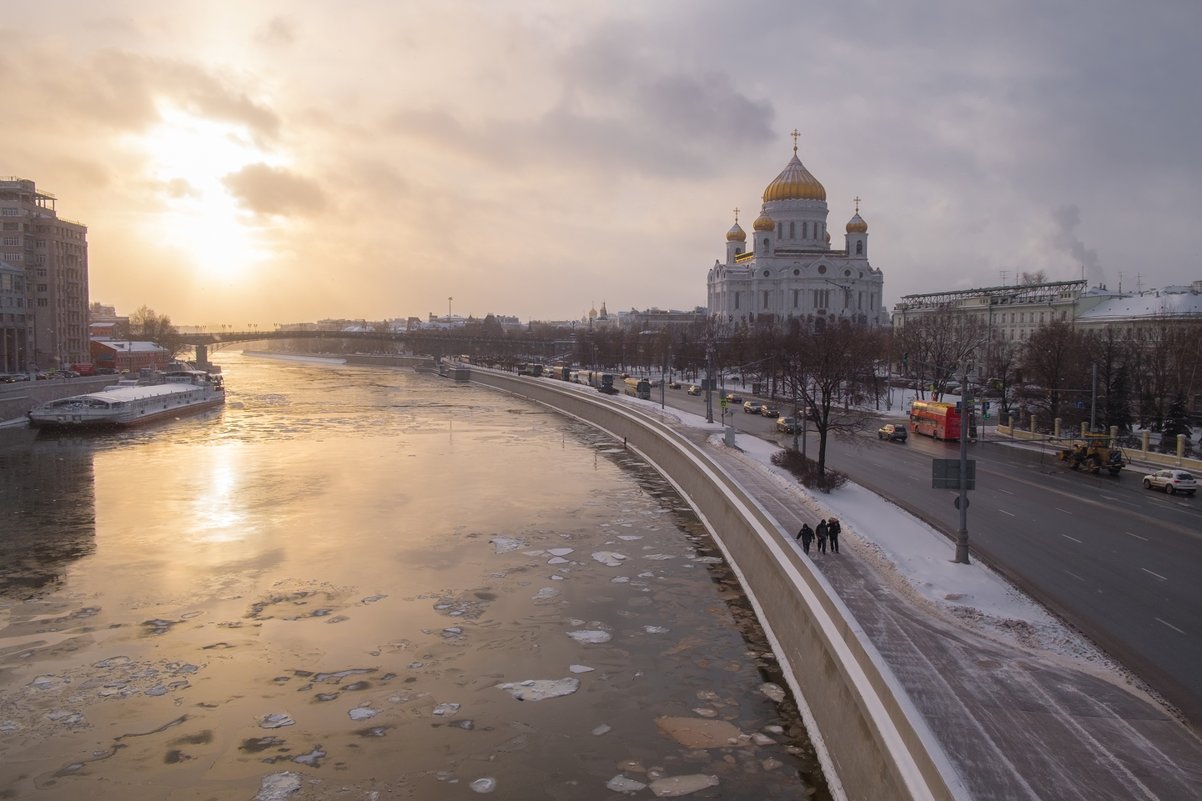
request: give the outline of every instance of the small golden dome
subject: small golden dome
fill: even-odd
[[[726,240],[729,242],[746,242],[746,233],[737,222],[729,229],[726,235]]]
[[[756,232],[775,231],[775,222],[766,212],[762,212],[760,216],[753,222],[753,228]]]
[[[796,154],[796,149],[793,156],[783,171],[768,185],[763,194],[763,202],[800,199],[826,201],[825,188],[802,164]]]
[[[846,225],[846,232],[850,234],[853,233],[866,234],[868,230],[868,226],[866,222],[857,212]]]

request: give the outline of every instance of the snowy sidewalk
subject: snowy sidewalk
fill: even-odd
[[[770,461],[776,445],[740,433],[732,450],[713,429],[681,413],[683,432],[706,449],[775,517],[789,541],[802,523],[836,515],[842,523],[841,554],[811,554],[811,559],[849,607],[944,748],[975,799],[1005,801],[1017,799],[1105,800],[1198,798],[1202,781],[1202,742],[1104,656],[984,566],[952,564],[954,545],[944,536],[867,490],[850,484],[830,495],[813,494]]]

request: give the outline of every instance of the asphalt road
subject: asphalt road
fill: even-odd
[[[1202,585],[1197,577],[1202,561],[1202,497],[1171,496],[1143,489],[1140,479],[1151,467],[1131,464],[1118,477],[1071,471],[1050,451],[988,439],[969,446],[969,456],[977,461],[976,487],[970,494],[968,524],[970,551],[1093,641],[1179,709],[1195,730],[1202,729]],[[828,441],[827,464],[920,517],[954,538],[960,524],[953,491],[931,489],[931,458],[957,458],[960,446],[912,435],[907,443],[877,441],[874,423],[864,435]],[[731,408],[726,421],[740,430],[787,444],[793,437],[776,433],[774,421]],[[666,390],[666,404],[704,415],[704,397],[689,397],[681,390]],[[809,456],[817,454],[817,440],[811,431],[808,442]],[[880,415],[883,422],[903,419],[897,411]],[[949,560],[954,556],[954,543],[949,540]],[[714,397],[715,420],[720,409]]]

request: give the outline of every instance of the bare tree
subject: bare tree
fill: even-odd
[[[934,400],[939,400],[967,362],[973,358],[986,340],[986,325],[980,318],[949,307],[916,317],[901,329],[898,342],[907,369],[917,377],[919,397],[925,397],[925,391],[929,389]]]
[[[1044,408],[1051,419],[1062,418],[1068,407],[1064,403],[1082,391],[1085,355],[1082,335],[1065,322],[1057,320],[1037,328],[1026,343],[1023,361],[1027,376],[1039,386],[1033,395],[1028,393],[1026,400]]]

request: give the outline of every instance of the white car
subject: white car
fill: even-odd
[[[1187,471],[1176,469],[1164,469],[1145,476],[1142,482],[1145,489],[1161,489],[1167,494],[1173,494],[1180,493],[1192,496],[1197,491],[1197,482],[1193,475]]]

